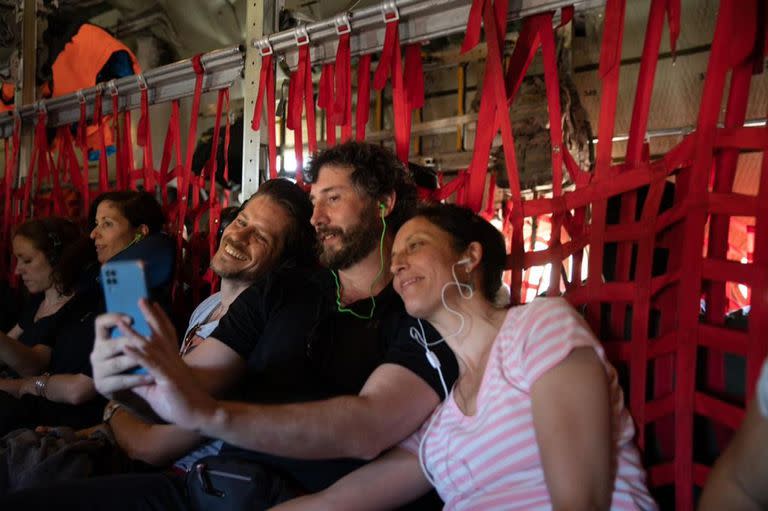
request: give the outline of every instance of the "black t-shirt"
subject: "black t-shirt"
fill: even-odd
[[[230,347],[247,361],[247,377],[241,390],[243,399],[251,402],[272,403],[296,402],[320,398],[311,381],[312,374],[307,355],[307,335],[312,329],[319,311],[316,296],[306,284],[310,271],[291,267],[276,270],[262,278],[240,294],[230,307],[211,336]]]
[[[389,284],[375,299],[376,306],[371,319],[361,319],[349,313],[338,311],[335,283],[329,271],[323,270],[312,274],[286,278],[284,272],[256,284],[239,296],[212,336],[231,347],[247,360],[252,375],[268,367],[276,356],[281,367],[280,377],[295,377],[293,390],[281,380],[276,400],[271,387],[265,387],[263,378],[254,380],[258,385],[249,382],[248,399],[255,402],[297,402],[359,393],[371,373],[381,364],[392,363],[405,367],[421,377],[443,398],[444,393],[437,373],[426,360],[424,351],[410,335],[410,328],[419,326],[408,316],[400,299]],[[310,491],[321,490],[364,463],[359,460],[340,459],[319,461],[291,459],[247,451],[226,445],[225,450],[263,463],[293,478]],[[457,376],[458,370],[455,359],[444,343],[433,348],[440,360],[446,383],[450,388]],[[366,299],[346,307],[361,315],[369,315],[372,302]],[[439,339],[437,332],[427,323],[423,322],[427,340]],[[268,383],[273,384],[278,378],[272,377]]]
[[[92,372],[89,356],[93,348],[94,338],[94,326],[95,316],[104,311],[103,300],[99,289],[95,284],[78,290],[73,297],[52,315],[34,321],[34,316],[43,298],[43,294],[33,295],[24,310],[19,323],[23,331],[18,340],[28,346],[42,344],[51,348],[51,359],[47,371],[52,374],[76,374],[80,373],[90,376]]]

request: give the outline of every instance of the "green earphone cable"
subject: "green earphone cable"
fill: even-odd
[[[342,306],[341,301],[341,288],[337,273],[333,270],[330,270],[334,278],[336,289],[336,300],[338,312],[344,313],[348,313],[359,319],[367,320],[372,318],[375,310],[376,304],[373,294],[373,289],[383,274],[384,267],[383,248],[387,226],[384,214],[385,210],[385,206],[382,202],[380,205],[383,228],[380,240],[380,268],[371,285],[369,291],[372,304],[371,309],[368,315],[362,315],[357,313],[353,310]]]

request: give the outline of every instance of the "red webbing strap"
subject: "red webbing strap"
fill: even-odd
[[[725,118],[725,128],[734,128],[743,126],[746,115],[753,64],[752,60],[747,60],[732,72],[729,95]],[[736,149],[723,149],[715,156],[715,170],[713,191],[717,193],[732,193],[740,150]],[[727,257],[730,216],[725,215],[711,214],[710,221],[707,258],[724,261]],[[725,274],[723,280],[703,282],[707,304],[707,322],[716,325],[724,323],[727,305]],[[725,370],[723,353],[717,350],[710,349],[707,356],[707,386],[716,392],[723,392],[725,388]],[[719,430],[717,439],[722,442],[726,440],[725,431]]]
[[[262,54],[258,93],[251,124],[251,128],[255,131],[259,131],[263,108],[264,96],[266,91],[267,111],[267,126],[269,150],[269,175],[271,180],[277,177],[277,156],[275,122],[275,72],[273,59],[273,55],[271,52],[267,54]]]
[[[294,135],[294,150],[296,162],[296,179],[299,184],[303,183],[303,177],[300,169],[303,169],[303,136],[301,122],[301,115],[300,111],[302,107],[301,103],[300,90],[303,90],[303,86],[299,83],[301,79],[302,74],[299,68],[291,73],[289,81],[288,102],[288,112],[286,120],[286,128],[293,131]],[[300,110],[296,115],[296,108]]]
[[[209,257],[212,258],[216,251],[217,233],[221,206],[217,198],[216,188],[217,158],[213,152],[210,167],[209,212],[209,221],[208,230],[209,234],[208,245]],[[215,139],[218,147],[218,136],[222,114],[224,111],[225,125],[225,132],[223,152],[224,156],[224,167],[223,171],[226,175],[228,168],[228,159],[227,155],[229,148],[229,126],[230,90],[228,88],[220,90],[217,105],[217,122],[215,128]]]
[[[82,171],[81,167],[74,150],[74,141],[70,131],[69,126],[60,126],[57,130],[57,137],[59,148],[59,162],[58,167],[63,172],[65,168],[69,170],[69,179],[75,189],[78,193],[82,193],[83,188],[87,186]],[[87,211],[86,207],[83,211]],[[85,179],[88,179],[86,174]]]
[[[513,230],[511,241],[511,247],[508,261],[514,262],[507,267],[513,268],[511,282],[511,300],[513,304],[520,303],[523,271],[513,266],[523,260],[524,250],[522,198],[516,158],[514,141],[508,107],[508,101],[502,67],[503,58],[502,49],[506,25],[507,0],[497,0],[493,7],[487,2],[484,7],[483,19],[487,37],[488,52],[486,77],[491,82],[492,94],[496,103],[494,126],[501,126],[504,159],[510,183],[512,207],[510,211]]]
[[[405,104],[404,108],[407,121],[403,124],[406,131],[406,140],[410,143],[412,123],[412,111],[423,108],[425,102],[424,87],[424,77],[420,43],[414,43],[406,47],[405,52],[405,67],[403,79],[404,86]]]
[[[662,34],[667,0],[652,0],[645,36],[644,46],[641,62],[629,135],[625,168],[630,169],[638,167],[645,161],[643,157],[646,131]],[[629,279],[632,258],[633,242],[618,243],[615,276],[616,281],[625,281]],[[633,191],[622,196],[621,201],[619,223],[624,224],[634,222],[637,203],[637,194]],[[626,319],[626,309],[621,306],[615,306],[612,311],[611,321],[613,335],[623,332]]]
[[[371,55],[367,54],[361,56],[358,62],[358,88],[356,118],[356,139],[359,143],[365,141],[366,133],[366,126],[369,120],[370,106],[370,91],[371,79],[370,75],[371,61]]]
[[[116,146],[115,162],[116,172],[116,189],[125,191],[128,187],[128,180],[126,174],[124,151],[124,147],[120,127],[119,102],[119,96],[114,90],[111,94],[112,108],[112,113],[111,117],[112,121],[111,126],[113,134],[113,139]]]
[[[297,69],[292,74],[289,89],[289,106],[290,111],[288,128],[294,130],[296,169],[296,182],[303,187],[303,148],[302,125],[302,109],[306,108],[308,146],[310,154],[314,154],[317,150],[316,130],[310,55],[308,41],[299,43],[299,57]]]
[[[536,17],[542,49],[542,58],[544,65],[545,82],[550,128],[551,152],[551,161],[553,181],[553,198],[561,197],[563,193],[562,185],[563,177],[563,151],[568,152],[563,146],[562,122],[560,102],[560,85],[557,67],[557,54],[555,44],[555,35],[552,26],[552,14]],[[563,213],[553,213],[552,218],[550,239],[548,247],[556,252],[561,243],[561,231],[563,220]],[[562,265],[561,261],[552,261],[550,268],[550,276],[548,292],[548,296],[558,296],[560,292],[560,277]],[[571,175],[572,181],[576,181],[577,175]]]
[[[13,206],[14,200],[13,193],[20,142],[20,130],[21,124],[19,116],[15,116],[14,127],[10,141],[10,149],[8,139],[4,139],[5,170],[2,185],[3,209],[2,222],[0,234],[0,260],[3,266],[0,269],[0,276],[5,277],[9,271],[7,265],[8,259],[6,254],[9,254],[10,238],[14,210]]]
[[[322,66],[321,75],[318,90],[318,99],[317,104],[319,108],[325,111],[326,139],[326,147],[331,147],[336,145],[336,137],[334,109],[335,105],[334,88],[334,81],[335,71],[333,63],[329,63]]]
[[[474,48],[480,42],[481,34],[481,26],[484,4],[485,0],[473,0],[468,18],[467,27],[461,49],[462,54]]]
[[[132,190],[137,190],[134,156],[133,153],[133,145],[131,113],[128,109],[122,114],[122,121],[123,139],[122,143],[123,151],[123,156],[127,186]]]
[[[687,201],[688,209],[685,221],[681,258],[685,263],[685,271],[681,272],[678,296],[678,346],[676,362],[675,415],[675,467],[674,472],[676,509],[693,509],[693,425],[700,298],[702,275],[702,249],[704,241],[704,228],[707,218],[706,202],[708,181],[713,161],[713,148],[723,91],[728,70],[733,61],[740,62],[751,49],[753,40],[746,41],[741,26],[749,26],[749,21],[742,16],[750,11],[734,2],[723,2],[720,7],[703,90],[696,131],[696,144],[693,163],[688,184]]]
[[[399,38],[399,18],[394,16],[385,18],[386,27],[384,44],[378,65],[374,75],[373,84],[374,90],[383,90],[391,74],[394,127],[395,151],[398,157],[402,162],[407,163],[409,154],[410,138],[410,115],[405,94],[403,76],[401,50]]]
[[[90,185],[89,168],[87,134],[86,101],[81,97],[80,104],[80,115],[78,123],[77,136],[76,142],[81,152],[82,164],[82,169],[83,183],[80,191],[83,202],[83,209],[84,213],[88,212],[90,208]]]
[[[618,93],[619,77],[625,13],[625,0],[607,0],[599,69],[601,84],[601,105],[598,126],[598,141],[594,179],[596,183],[606,179],[611,165],[612,157],[613,137]],[[602,275],[605,235],[607,204],[607,196],[592,203],[589,261],[588,267],[592,269],[588,274],[585,293],[587,297],[586,317],[594,330],[599,333],[601,328],[601,304],[597,302],[597,297],[602,284]]]
[[[168,198],[167,185],[169,181],[173,179],[178,172],[175,170],[169,172],[170,162],[175,150],[176,162],[177,168],[181,163],[180,130],[180,122],[179,101],[175,99],[172,103],[171,113],[164,143],[163,153],[161,161],[159,182],[161,191],[162,203],[166,216],[170,219],[170,206]]]
[[[102,88],[98,88],[96,94],[94,102],[94,124],[98,130],[99,154],[99,183],[98,187],[99,195],[109,190],[108,171],[106,151],[106,143],[102,123],[102,103],[103,99]]]
[[[351,111],[352,105],[351,57],[350,40],[350,33],[340,34],[335,63],[335,101],[333,110],[335,124],[341,126],[341,139],[342,143],[350,140],[352,131],[352,115]]]
[[[231,125],[230,124],[230,93],[228,87],[226,95],[226,108],[225,112],[226,118],[225,129],[224,152],[224,159],[223,179],[224,183],[229,183],[229,162],[228,155],[230,144]],[[222,207],[227,207],[229,204],[229,196],[230,190],[226,187],[224,190],[224,195]]]
[[[495,211],[494,204],[495,206],[496,180],[496,176],[491,174],[488,189],[488,195],[485,209],[480,215],[488,221],[490,221],[494,217]]]
[[[746,382],[747,396],[748,400],[752,399],[756,382],[760,373],[762,363],[768,354],[768,348],[765,338],[765,333],[768,329],[768,270],[768,211],[768,145],[763,152],[754,233],[754,250],[752,260],[755,270],[752,284],[751,307],[749,322],[749,352],[747,358]],[[768,137],[768,125],[763,129]]]
[[[143,153],[141,174],[143,177],[145,190],[151,193],[154,192],[156,184],[156,173],[154,166],[153,152],[151,130],[151,122],[149,114],[148,89],[144,86],[141,90],[141,115],[137,127],[137,144],[143,148]]]
[[[498,79],[491,74],[497,67],[487,65],[484,74],[480,110],[478,116],[476,138],[471,162],[469,166],[469,178],[466,191],[467,201],[465,205],[475,211],[479,211],[482,207],[482,197],[485,189],[488,164],[492,141],[499,128],[496,122],[496,110],[500,108],[506,113],[508,103],[517,91],[536,50],[538,35],[529,17],[525,22],[512,56],[510,60],[506,80],[506,96],[503,103],[497,103],[492,84]],[[506,11],[501,18],[506,20]],[[502,45],[500,40],[496,46]]]
[[[176,242],[176,260],[177,277],[181,274],[184,225],[188,206],[189,186],[192,180],[192,162],[197,136],[197,125],[202,92],[202,88],[205,71],[201,61],[202,54],[198,54],[190,59],[196,76],[186,148],[186,155],[181,173],[177,175],[178,191],[177,201],[178,205],[175,228]],[[175,278],[173,295],[176,296],[179,289],[180,278]]]
[[[670,47],[673,55],[676,53],[677,41],[680,34],[680,21],[681,9],[680,0],[667,0],[667,13],[670,36]]]

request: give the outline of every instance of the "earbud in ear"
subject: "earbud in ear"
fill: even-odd
[[[471,263],[471,259],[468,257],[461,259],[454,264],[458,265],[466,265]]]
[[[386,204],[384,202],[380,202],[379,206],[382,211],[384,211],[386,208]]]
[[[134,237],[133,242],[134,243],[141,241],[144,237],[144,236],[141,232],[137,232]]]

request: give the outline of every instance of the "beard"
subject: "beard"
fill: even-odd
[[[365,258],[377,245],[381,236],[382,223],[377,216],[377,209],[375,204],[372,200],[370,205],[364,209],[359,222],[345,230],[337,227],[325,227],[317,231],[318,239],[329,234],[336,235],[342,244],[340,249],[326,248],[320,240],[318,244],[319,258],[321,265],[333,270],[343,270],[350,267]]]

